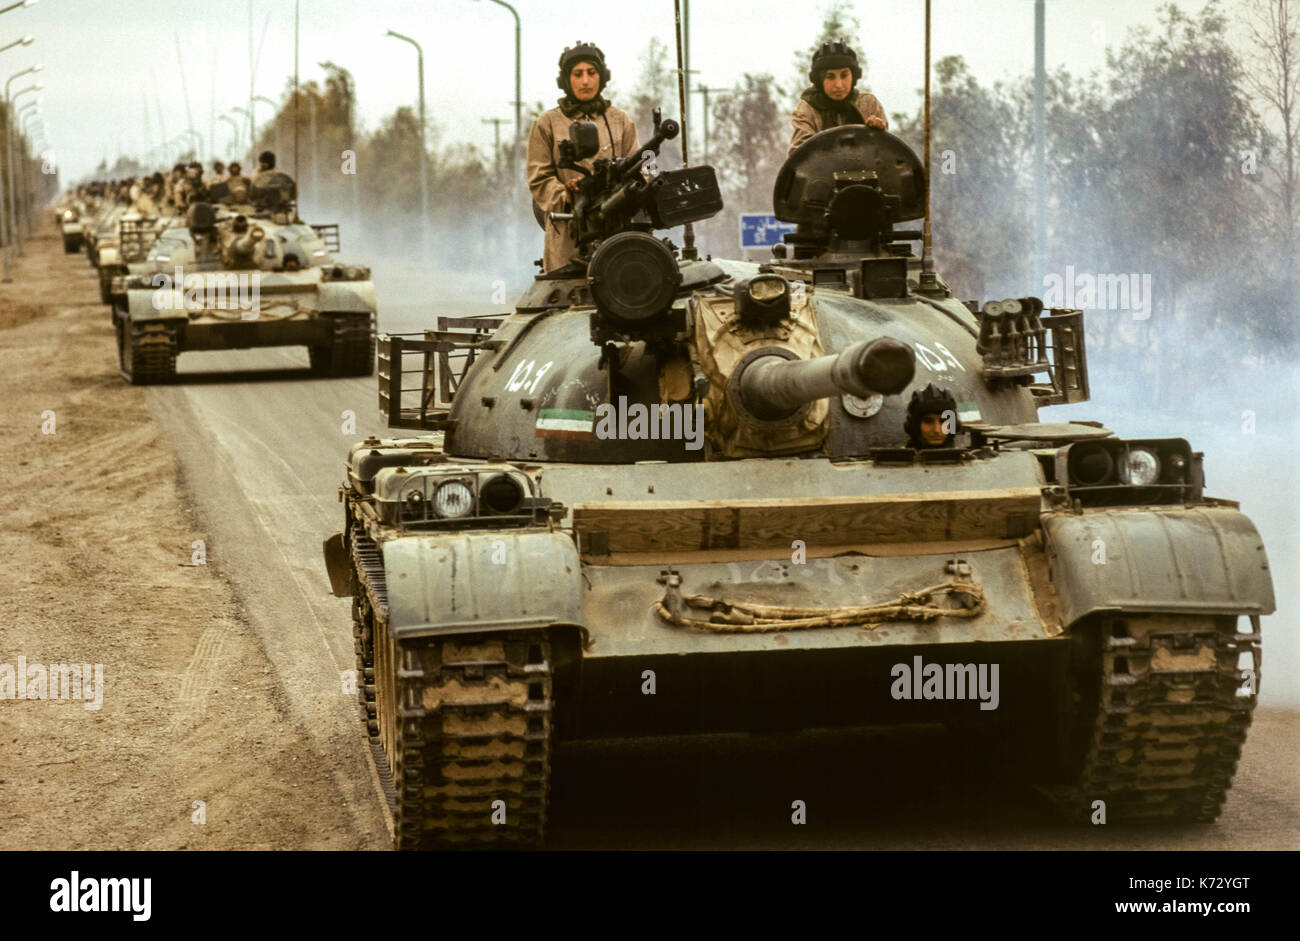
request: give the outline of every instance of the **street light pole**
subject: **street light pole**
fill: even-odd
[[[0,47],[0,52],[2,52],[19,45],[29,45],[34,42],[34,36],[28,35],[20,39],[10,43],[4,46]]]
[[[515,26],[515,93],[514,97],[515,117],[515,128],[514,151],[517,151],[522,133],[521,122],[522,106],[521,83],[521,22],[517,10],[510,4],[504,0],[491,0],[506,9],[514,16]],[[512,161],[515,159],[512,151]]]
[[[279,117],[278,107],[275,102],[264,96],[259,95],[254,97],[254,102],[260,102],[269,105],[272,109],[272,118],[275,129],[275,148],[278,159],[282,157],[281,138],[281,131]]]
[[[226,159],[232,159],[237,155],[239,136],[239,126],[237,122],[227,114],[222,114],[218,118],[228,123],[232,128],[234,135],[230,149],[230,156]]]
[[[39,122],[40,111],[38,102],[33,100],[18,111],[17,116],[21,131],[22,144],[20,169],[21,173],[18,222],[20,231],[29,238],[32,232],[31,205],[31,190],[30,159],[28,150],[30,130],[27,123],[35,119]]]
[[[417,49],[418,80],[419,84],[419,121],[420,131],[419,150],[422,216],[421,223],[422,240],[427,249],[427,229],[430,217],[429,208],[426,140],[424,76],[422,47],[412,38],[389,29],[387,35],[409,43]]]
[[[0,242],[4,243],[0,245],[0,280],[8,284],[11,280],[9,272],[9,253],[12,240],[8,234],[9,230],[5,204],[5,200],[0,192]],[[0,53],[18,45],[30,45],[34,40],[33,36],[29,35],[21,39],[0,48]],[[26,4],[18,3],[5,8],[0,14]],[[6,107],[6,122],[10,119]]]
[[[236,105],[232,110],[239,113],[247,118],[249,129],[249,135],[245,150],[250,155],[254,145],[255,133],[254,120],[251,110]]]
[[[10,241],[21,255],[22,247],[16,219],[16,197],[14,189],[13,156],[12,140],[16,125],[13,114],[13,104],[18,97],[29,91],[39,90],[43,86],[37,85],[29,86],[14,94],[10,92],[12,82],[21,76],[38,72],[43,67],[36,65],[10,76],[5,85],[6,119],[9,125],[9,130],[6,134],[6,158],[9,189],[9,216],[8,220]]]

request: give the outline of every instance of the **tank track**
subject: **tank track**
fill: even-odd
[[[376,341],[374,312],[357,315],[340,315],[331,317],[332,327],[332,339],[329,346],[309,347],[309,357],[312,369],[320,374],[336,377],[373,375]]]
[[[1159,615],[1103,620],[1100,626],[1101,680],[1097,713],[1075,795],[1071,816],[1091,812],[1092,800],[1105,800],[1107,822],[1212,822],[1220,813],[1236,767],[1257,699],[1260,663],[1260,634],[1237,634],[1235,618]],[[1250,655],[1250,668],[1238,669],[1241,654]]]
[[[354,620],[359,677],[358,694],[379,773],[394,819],[394,841],[397,849],[525,847],[541,844],[544,834],[549,786],[552,708],[551,647],[545,631],[479,633],[394,640],[387,629],[387,599],[380,554],[374,543],[354,526],[352,544],[354,568],[360,582]]]
[[[174,380],[177,354],[176,328],[160,323],[136,324],[120,315],[116,320],[119,350],[120,370],[125,379],[135,385],[165,383]]]

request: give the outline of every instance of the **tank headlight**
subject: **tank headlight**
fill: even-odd
[[[63,218],[66,220],[71,220],[75,217],[71,210],[66,210],[63,214]]]
[[[519,512],[525,498],[523,487],[512,477],[503,474],[492,478],[482,486],[480,496],[481,508],[484,513],[490,515],[509,515]]]
[[[1159,477],[1160,463],[1153,451],[1142,448],[1135,448],[1125,451],[1120,457],[1118,463],[1118,473],[1122,482],[1129,485],[1145,486],[1155,483]]]
[[[1112,479],[1111,475],[1114,470],[1114,462],[1106,446],[1094,443],[1085,442],[1071,446],[1069,450],[1068,474],[1070,483],[1085,486],[1097,486],[1105,484]]]
[[[457,480],[443,482],[436,490],[434,496],[434,507],[440,518],[453,519],[463,517],[469,514],[473,508],[474,503],[472,491],[463,481]]]

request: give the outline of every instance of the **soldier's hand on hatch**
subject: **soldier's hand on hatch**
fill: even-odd
[[[580,183],[580,179],[572,179],[564,182],[564,186],[571,192],[576,191]]]
[[[886,125],[885,121],[877,115],[871,115],[866,118],[866,124],[868,127],[872,127],[880,129],[885,129]]]

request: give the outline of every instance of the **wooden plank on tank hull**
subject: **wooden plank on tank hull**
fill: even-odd
[[[732,549],[789,548],[795,538],[810,546],[995,539],[1023,536],[1035,529],[1041,501],[1039,488],[1013,488],[972,493],[959,491],[843,497],[579,503],[573,507],[573,524],[582,552],[615,553],[668,552]]]

